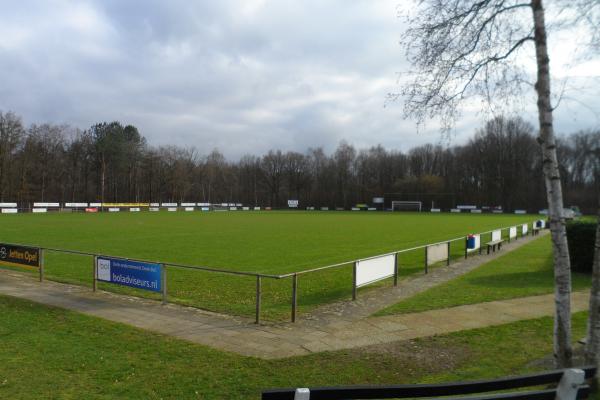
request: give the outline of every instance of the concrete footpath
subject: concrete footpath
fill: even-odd
[[[478,257],[435,270],[431,274],[401,281],[398,287],[371,291],[360,297],[357,302],[342,302],[325,306],[294,324],[288,323],[254,325],[250,319],[223,315],[173,304],[163,305],[156,301],[100,291],[93,293],[90,288],[47,281],[40,283],[30,275],[0,269],[0,294],[12,296],[67,309],[152,331],[239,354],[271,359],[385,343],[507,323],[515,321],[554,315],[554,300],[552,294],[476,304],[410,314],[375,317],[369,315],[404,298],[463,274],[531,240],[525,239],[510,244],[496,255]],[[572,308],[574,312],[587,309],[588,291],[573,293]]]

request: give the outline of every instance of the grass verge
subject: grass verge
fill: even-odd
[[[380,311],[375,315],[385,315],[416,312],[484,302],[552,293],[554,289],[553,266],[553,261],[550,235],[547,235],[489,262],[466,274],[422,292]],[[573,290],[581,290],[591,287],[591,277],[585,274],[573,273],[572,278]]]
[[[461,332],[435,337],[271,361],[267,361],[223,352],[104,320],[0,295],[0,398],[25,399],[258,399],[262,389],[277,387],[360,384],[394,384],[478,379],[532,371],[531,362],[552,353],[552,318],[544,318]],[[585,333],[586,313],[576,313],[573,319],[573,338],[579,338]]]

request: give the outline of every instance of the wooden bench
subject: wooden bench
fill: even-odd
[[[504,241],[503,239],[499,239],[501,240],[491,241],[486,243],[487,249],[487,254],[490,254],[490,250],[491,248],[494,253],[496,251],[496,247],[499,251],[501,248],[502,244]]]
[[[262,393],[262,400],[311,400],[356,399],[378,399],[438,397],[445,396],[462,396],[452,398],[453,400],[464,399],[474,400],[479,399],[509,399],[514,400],[526,399],[571,400],[588,398],[591,389],[585,382],[593,377],[596,372],[596,367],[583,367],[575,369],[556,370],[542,373],[488,380],[441,384],[419,385],[363,386],[304,388],[267,390]],[[474,397],[462,397],[465,395],[478,395]],[[480,394],[495,392],[491,394],[483,395]]]

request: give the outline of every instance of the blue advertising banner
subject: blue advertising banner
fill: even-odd
[[[162,268],[161,264],[135,261],[123,259],[113,258],[98,257],[96,266],[97,276],[98,280],[145,290],[160,292],[162,289]]]

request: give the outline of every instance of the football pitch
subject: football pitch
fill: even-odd
[[[500,214],[446,214],[420,213],[271,211],[267,212],[158,212],[85,214],[81,213],[24,214],[0,216],[0,242],[25,244],[44,247],[80,251],[129,258],[275,275],[285,274],[465,236],[465,235],[532,221],[536,216]],[[214,311],[249,316],[255,312],[255,277],[242,276],[168,267],[168,281],[169,300]],[[302,312],[331,301],[349,298],[352,293],[352,269],[349,264],[342,267],[299,276],[298,284],[298,310]],[[45,274],[48,279],[92,286],[92,257],[47,251],[45,255]],[[289,315],[292,279],[262,279],[262,314],[269,319],[286,319]],[[401,277],[423,272],[424,252],[420,250],[401,254],[399,258],[399,273]],[[157,298],[154,294],[100,282],[99,289]],[[451,257],[458,260],[464,253],[464,240],[452,242]],[[374,285],[391,285],[389,280]]]

